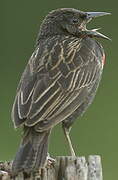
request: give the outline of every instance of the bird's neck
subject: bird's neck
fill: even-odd
[[[38,39],[45,39],[45,38],[57,35],[68,35],[68,33],[61,28],[60,25],[55,22],[43,22],[40,28],[39,34],[38,35]]]

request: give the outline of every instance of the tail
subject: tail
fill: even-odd
[[[19,173],[21,171],[28,173],[34,172],[39,170],[39,168],[43,167],[45,164],[47,156],[48,146],[48,140],[50,132],[50,130],[43,132],[36,132],[33,127],[25,127],[24,132],[23,139],[18,152],[17,153],[12,165],[12,172],[14,175]]]

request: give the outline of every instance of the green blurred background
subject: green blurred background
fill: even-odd
[[[112,12],[112,16],[101,17],[91,22],[88,26],[88,28],[97,28],[102,27],[101,32],[112,38],[112,42],[105,40],[99,40],[105,48],[107,58],[102,80],[95,101],[82,118],[75,122],[71,131],[71,135],[77,155],[82,156],[87,156],[93,154],[98,154],[102,156],[104,180],[114,180],[118,179],[118,129],[118,105],[117,100],[118,96],[117,92],[118,92],[118,51],[117,43],[118,16],[117,1],[99,0],[80,1],[78,0],[41,0],[0,0],[0,19],[1,17],[0,26],[0,97],[0,160],[12,160],[16,151],[17,151],[20,139],[21,130],[16,131],[14,130],[10,115],[17,85],[26,64],[33,51],[36,38],[41,21],[48,12],[56,8],[65,7],[72,7],[87,11],[101,11]],[[58,126],[53,130],[50,142],[50,153],[55,156],[60,155],[66,155],[69,153],[65,141],[61,128]]]

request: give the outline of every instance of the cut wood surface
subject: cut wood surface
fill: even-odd
[[[32,174],[29,176],[22,172],[17,175],[16,177],[12,177],[11,172],[11,163],[5,162],[0,162],[0,180],[42,180],[103,180],[102,175],[102,169],[101,160],[100,156],[94,155],[95,156],[90,155],[86,161],[85,157],[74,157],[68,156],[56,157],[55,162],[54,162],[41,170],[41,172],[39,173]]]

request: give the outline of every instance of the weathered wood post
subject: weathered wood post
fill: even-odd
[[[85,157],[75,157],[67,156],[57,157],[54,163],[47,167],[42,169],[41,172],[34,175],[33,174],[28,177],[27,175],[23,173],[19,173],[19,175],[15,177],[12,177],[10,174],[10,163],[1,163],[0,168],[0,180],[103,180],[102,175],[102,169],[101,160],[100,156],[94,155],[95,156],[90,155],[86,161]]]

